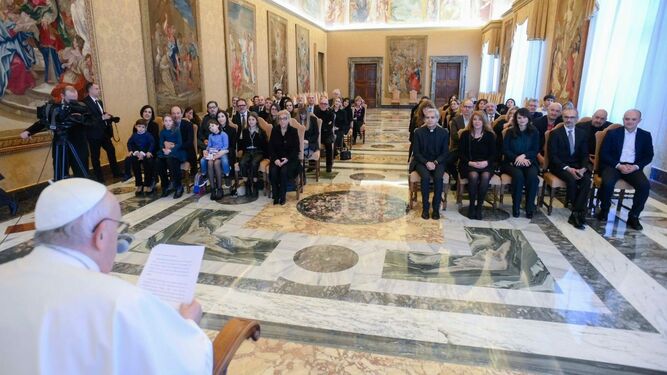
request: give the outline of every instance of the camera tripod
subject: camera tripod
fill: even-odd
[[[68,177],[69,167],[67,151],[70,151],[74,160],[82,173],[84,178],[88,178],[88,172],[71,142],[67,139],[67,134],[65,130],[57,130],[53,132],[55,148],[54,161],[54,181],[58,181]]]

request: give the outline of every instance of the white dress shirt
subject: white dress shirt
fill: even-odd
[[[152,295],[121,279],[100,273],[95,263],[82,253],[59,247],[37,246],[31,254],[0,266],[0,295],[3,299],[3,307],[0,311],[0,366],[4,374],[210,374],[212,370],[212,344],[206,335],[193,321],[183,319],[176,310]]]
[[[624,139],[620,159],[620,163],[634,164],[636,155],[635,150],[635,146],[637,130],[635,129],[632,133],[625,130]]]

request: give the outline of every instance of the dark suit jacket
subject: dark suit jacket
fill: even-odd
[[[545,139],[545,134],[547,130],[548,124],[548,116],[542,116],[532,121],[533,125],[537,128],[540,138],[539,153],[542,154],[544,153]],[[554,126],[562,122],[563,122],[562,117],[558,117],[554,123]]]
[[[465,125],[463,115],[458,115],[452,119],[449,124],[449,130],[451,138],[452,150],[457,150],[459,147],[459,140],[458,131],[465,128]]]
[[[328,143],[332,143],[335,141],[335,137],[333,127],[334,116],[332,111],[328,109],[323,111],[318,107],[316,107],[314,112],[315,116],[316,116],[322,120],[321,137],[321,142],[324,144]]]
[[[605,130],[608,126],[612,124],[611,122],[607,121],[599,128],[593,126],[591,121],[582,122],[577,124],[577,126],[583,128],[588,132],[589,142],[589,150],[590,154],[595,154],[596,145],[596,141],[595,134],[600,131]]]
[[[269,156],[272,164],[276,160],[284,157],[288,159],[288,161],[298,161],[299,152],[300,152],[299,138],[297,129],[291,126],[288,126],[284,137],[279,126],[275,126],[272,130],[269,142]]]
[[[549,160],[549,169],[556,170],[561,170],[566,166],[578,168],[585,167],[591,170],[588,148],[588,133],[583,129],[575,127],[575,151],[573,155],[570,155],[568,135],[564,126],[551,132],[548,146]]]
[[[532,120],[535,120],[541,117],[543,117],[543,113],[539,111],[538,111],[531,113]]]
[[[86,137],[89,139],[102,139],[106,137],[111,137],[113,132],[110,122],[102,119],[103,112],[101,111],[99,107],[90,96],[86,96],[83,101],[86,106],[89,110],[91,115],[89,118],[89,122],[86,128]],[[100,105],[104,108],[101,100],[99,100]]]
[[[625,128],[622,127],[608,131],[603,141],[600,152],[600,167],[608,166],[615,167],[620,161],[625,134]],[[636,128],[637,134],[635,140],[635,158],[634,162],[641,170],[653,160],[654,152],[651,133],[642,129]]]
[[[423,126],[414,131],[413,146],[413,158],[410,164],[410,171],[414,170],[417,164],[425,164],[430,161],[437,161],[438,164],[443,164],[447,161],[449,149],[449,131],[439,126],[436,126],[432,133],[427,126]],[[435,148],[431,150],[428,146],[428,143],[431,137],[435,138]]]

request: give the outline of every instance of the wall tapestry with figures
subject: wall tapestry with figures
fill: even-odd
[[[236,96],[246,98],[250,98],[257,93],[257,86],[256,27],[255,7],[252,3],[241,0],[227,0],[225,3],[225,18],[227,65],[229,88],[229,93],[230,97]]]
[[[278,88],[282,89],[285,92],[289,92],[288,87],[288,60],[287,53],[288,49],[287,42],[287,28],[288,23],[286,19],[268,11],[268,42],[269,64],[269,88],[271,92]]]
[[[149,100],[156,108],[157,113],[167,113],[172,105],[189,106],[196,108],[202,108],[201,77],[198,36],[196,20],[197,0],[140,0],[145,53]]]
[[[298,94],[310,92],[310,50],[309,46],[310,42],[309,37],[309,30],[296,24],[296,30],[295,34],[296,40],[296,51],[297,91]]]
[[[0,12],[0,101],[27,114],[34,112],[35,107],[52,97],[58,98],[64,87],[68,85],[74,86],[79,94],[79,99],[83,99],[86,83],[95,81],[98,69],[95,50],[91,5],[90,0],[65,0],[35,1],[24,0],[20,1],[4,1],[2,12]]]
[[[419,97],[424,92],[423,87],[423,78],[425,73],[426,59],[427,36],[386,36],[386,45],[387,77],[385,87],[385,97],[392,97],[395,90],[399,90],[401,98],[410,98],[410,91],[415,91]]]

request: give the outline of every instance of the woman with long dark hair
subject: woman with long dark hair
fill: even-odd
[[[539,147],[539,134],[537,130],[530,121],[531,117],[530,111],[526,108],[520,108],[514,113],[513,126],[507,130],[503,142],[503,151],[504,159],[502,169],[503,173],[511,174],[512,180],[512,199],[513,201],[512,212],[513,217],[519,217],[520,213],[520,205],[524,186],[526,191],[526,202],[525,209],[527,218],[532,218],[535,210],[535,199],[538,187],[538,172],[537,155]]]

